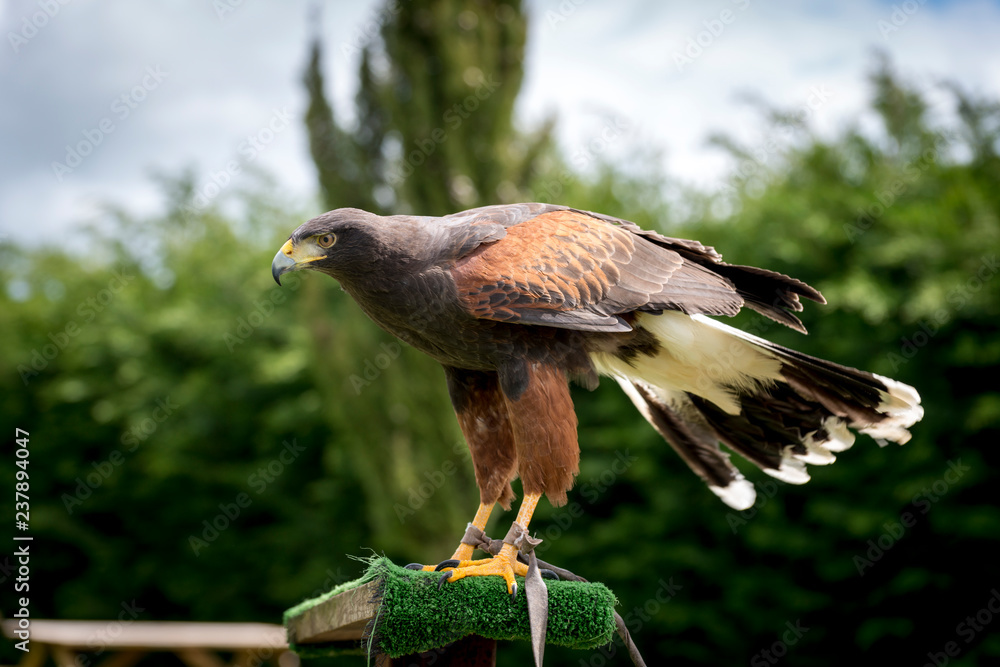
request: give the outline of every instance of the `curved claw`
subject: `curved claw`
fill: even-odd
[[[440,590],[445,582],[451,577],[451,572],[445,572],[439,580],[438,582],[437,589]]]
[[[440,571],[446,568],[455,568],[460,565],[460,561],[455,559],[449,559],[441,562],[435,567],[434,571]]]
[[[513,584],[512,589],[510,596],[511,600],[512,603],[516,602],[517,595],[518,591],[518,586],[516,582],[516,580]]]
[[[541,568],[540,567],[539,571],[542,578],[545,579],[556,580],[556,581],[560,580],[560,576],[554,571],[549,569]]]
[[[405,564],[404,569],[418,571],[422,570],[424,566],[419,563],[410,563],[406,565]]]

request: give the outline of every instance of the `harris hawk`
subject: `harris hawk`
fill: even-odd
[[[783,482],[801,484],[809,480],[806,464],[828,464],[855,442],[852,430],[904,444],[923,413],[918,392],[906,384],[796,352],[717,321],[709,316],[733,316],[746,307],[803,333],[800,296],[824,304],[823,295],[805,283],[769,270],[725,263],[713,248],[688,240],[667,237],[611,216],[543,203],[486,206],[442,217],[380,216],[350,207],[330,211],[299,226],[277,253],[271,267],[276,282],[286,272],[309,268],[332,276],[377,325],[442,363],[457,419],[469,446],[482,501],[471,525],[483,530],[496,503],[508,510],[514,497],[510,482],[520,476],[524,497],[513,527],[525,532],[541,495],[557,506],[565,503],[579,466],[577,422],[568,384],[572,380],[594,389],[599,375],[612,376],[654,428],[722,501],[740,511],[755,503],[755,487],[732,464],[720,443]],[[517,592],[514,576],[528,573],[510,538],[493,558],[472,561],[473,547],[462,541],[451,558],[438,566],[447,582],[470,576],[502,576],[512,597]]]

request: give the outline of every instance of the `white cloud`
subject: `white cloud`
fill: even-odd
[[[306,101],[300,81],[312,29],[307,3],[243,3],[220,20],[208,3],[192,1],[155,5],[115,0],[99,3],[69,3],[15,53],[8,42],[0,53],[0,123],[9,130],[0,139],[0,230],[20,240],[57,239],[93,214],[95,202],[112,201],[143,212],[159,206],[150,170],[177,171],[188,165],[210,173],[238,156],[240,142],[267,123],[274,109],[291,108],[295,121],[259,154],[256,165],[274,173],[289,191],[309,198],[316,186],[300,118]],[[925,4],[884,37],[877,22],[892,19],[893,4],[878,2],[851,3],[742,0],[668,4],[645,0],[614,4],[575,0],[537,2],[529,4],[532,19],[525,81],[517,112],[523,124],[533,124],[552,111],[559,112],[559,134],[570,155],[588,145],[611,117],[629,119],[630,128],[607,154],[623,160],[635,146],[662,146],[669,175],[700,186],[716,184],[727,166],[723,154],[704,145],[709,132],[724,130],[750,142],[760,135],[757,115],[736,99],[739,92],[754,91],[770,102],[790,107],[803,105],[818,85],[833,94],[812,117],[822,132],[834,132],[865,107],[868,91],[864,80],[874,46],[887,50],[904,73],[932,81],[950,77],[986,95],[1000,90],[1000,8],[989,2]],[[340,118],[351,117],[359,40],[376,29],[380,0],[326,3],[322,17],[327,83]],[[159,64],[170,76],[142,102],[62,183],[53,175],[51,164],[110,112],[110,103],[141,81],[146,67]],[[0,22],[4,35],[21,30],[23,18],[39,10],[32,0],[4,4]],[[702,54],[679,69],[673,53],[683,52],[690,39],[703,41]]]
[[[587,139],[587,113],[597,106],[628,117],[651,133],[651,140],[666,149],[668,173],[686,182],[708,187],[718,182],[726,161],[704,143],[710,132],[724,131],[748,142],[759,137],[759,116],[737,100],[739,92],[753,91],[774,105],[800,108],[818,86],[830,91],[832,97],[810,116],[820,132],[833,133],[866,107],[869,91],[865,80],[875,47],[891,53],[897,67],[910,78],[932,81],[948,76],[984,91],[997,91],[1000,68],[1000,46],[993,37],[1000,26],[1000,8],[988,2],[923,6],[886,39],[879,33],[878,20],[892,20],[892,5],[880,3],[804,3],[787,0],[769,3],[719,0],[702,3],[585,3],[559,23],[546,21],[547,3],[533,3],[536,16],[529,75],[521,108],[526,116],[536,118],[558,103],[563,141],[569,145]],[[686,56],[690,40],[703,46],[691,48],[697,56],[679,66],[674,54]]]

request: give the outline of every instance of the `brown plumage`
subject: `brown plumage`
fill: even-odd
[[[445,367],[451,399],[471,452],[483,503],[475,523],[484,525],[494,502],[508,506],[513,497],[509,481],[519,475],[528,499],[518,520],[527,525],[536,495],[545,493],[554,504],[563,504],[579,468],[576,420],[567,384],[572,378],[593,389],[600,373],[614,378],[649,421],[724,501],[740,510],[753,504],[754,490],[719,448],[720,441],[774,476],[794,484],[809,480],[804,463],[823,464],[854,442],[849,428],[899,442],[908,440],[907,428],[923,415],[916,390],[898,382],[798,353],[729,327],[705,316],[734,315],[744,306],[802,332],[800,297],[826,303],[818,291],[797,280],[769,270],[723,263],[717,251],[693,241],[666,237],[613,217],[544,203],[485,207],[438,218],[410,216],[381,217],[354,209],[337,209],[309,221],[294,232],[271,265],[276,280],[285,272],[309,267],[333,276],[379,326],[438,360]],[[456,559],[465,561],[472,550],[459,548]]]

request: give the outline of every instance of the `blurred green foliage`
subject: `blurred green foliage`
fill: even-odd
[[[385,51],[367,51],[361,74],[372,78],[358,103],[375,126],[340,128],[324,105],[318,58],[308,68],[311,143],[327,202],[433,214],[505,198],[554,199],[716,245],[728,261],[782,270],[822,289],[830,305],[806,304],[807,338],[749,314],[735,324],[805,352],[900,379],[920,389],[927,412],[909,445],[882,447],[865,437],[801,488],[778,483],[739,462],[761,492],[755,509],[730,512],[674,455],[615,388],[575,392],[583,454],[579,481],[566,508],[539,507],[533,526],[544,539],[543,557],[612,587],[648,664],[772,664],[787,653],[789,664],[922,664],[954,641],[962,654],[949,664],[988,664],[1000,656],[999,617],[975,632],[964,620],[981,612],[1000,583],[998,567],[1000,456],[1000,338],[998,105],[950,86],[955,112],[931,119],[924,95],[878,61],[869,82],[876,129],[848,128],[833,138],[814,135],[807,114],[764,108],[761,145],[743,146],[721,135],[715,143],[732,153],[736,167],[722,190],[665,196],[668,186],[647,152],[626,172],[597,158],[581,173],[552,145],[545,128],[531,140],[510,128],[514,92],[477,112],[477,121],[439,143],[438,162],[393,185],[388,176],[408,158],[382,143],[416,144],[447,108],[476,90],[477,78],[458,84],[470,66],[486,75],[513,57],[504,81],[519,82],[525,25],[517,4],[501,27],[474,1],[401,11],[384,27]],[[117,211],[85,248],[0,246],[1,426],[10,435],[17,426],[31,433],[32,612],[35,618],[115,618],[124,602],[141,606],[140,619],[277,621],[283,609],[358,574],[363,567],[348,556],[383,551],[398,562],[438,560],[450,554],[479,498],[439,368],[379,330],[325,276],[294,274],[280,290],[267,272],[271,256],[289,232],[316,211],[286,200],[265,178],[225,197],[240,214],[193,208],[190,176],[165,183],[164,213],[141,220]],[[548,664],[604,664],[608,652],[575,653],[550,647]],[[416,76],[405,62],[435,52],[440,78]],[[502,665],[528,660],[527,644],[502,649]],[[448,27],[474,32],[444,56]],[[378,86],[410,87],[413,101],[389,94]],[[491,532],[502,533],[512,516],[498,513]],[[331,151],[325,142],[354,142],[350,150]],[[370,71],[375,56],[388,62],[380,76]],[[12,474],[0,486],[11,497]]]

